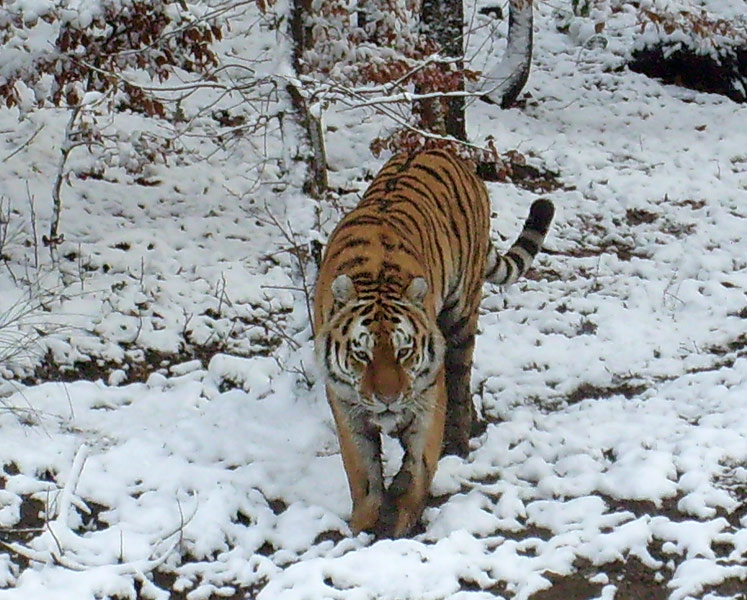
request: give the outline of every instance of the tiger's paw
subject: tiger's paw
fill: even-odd
[[[424,508],[426,495],[422,493],[415,493],[415,489],[412,485],[412,479],[409,473],[401,471],[395,478],[387,492],[385,501],[380,510],[379,518],[374,532],[378,538],[400,538],[411,534],[418,523]]]
[[[401,538],[410,535],[417,525],[423,509],[412,510],[402,507],[397,507],[394,503],[389,503],[382,507],[379,519],[374,530],[376,537],[392,539]]]
[[[350,522],[350,527],[355,535],[363,531],[377,531],[382,505],[382,497],[371,494],[367,496],[361,501],[354,504],[353,511]]]

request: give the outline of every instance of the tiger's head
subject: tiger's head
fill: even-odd
[[[332,315],[317,333],[315,342],[317,358],[325,374],[327,383],[338,398],[354,410],[366,411],[371,422],[388,432],[395,430],[413,416],[427,409],[422,393],[435,383],[444,358],[444,339],[434,320],[427,317],[423,304],[428,288],[427,282],[421,277],[414,278],[400,294],[383,296],[356,293],[352,279],[346,275],[339,275],[333,282],[331,287],[334,303]]]

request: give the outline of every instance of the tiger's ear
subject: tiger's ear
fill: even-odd
[[[343,305],[347,303],[355,297],[355,288],[352,280],[348,275],[342,274],[335,278],[331,286],[332,294],[336,304]]]
[[[424,300],[428,290],[428,285],[426,280],[422,277],[414,277],[406,289],[406,297],[417,305],[422,306]]]

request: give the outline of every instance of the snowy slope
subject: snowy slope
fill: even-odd
[[[558,213],[546,247],[530,277],[505,292],[486,286],[473,378],[475,400],[489,423],[467,459],[442,459],[422,528],[412,539],[376,541],[364,533],[353,539],[346,524],[350,503],[332,421],[313,363],[302,275],[288,246],[323,238],[381,164],[366,148],[386,124],[370,110],[327,112],[332,187],[351,192],[319,205],[297,193],[298,169],[272,136],[264,143],[245,139],[212,154],[205,159],[151,167],[158,185],[142,187],[116,171],[108,180],[78,179],[64,189],[62,261],[52,267],[43,247],[34,255],[31,205],[41,231],[49,220],[49,192],[66,115],[59,111],[36,111],[19,123],[11,111],[0,111],[0,194],[18,232],[0,272],[0,312],[23,307],[24,279],[51,291],[49,302],[20,325],[28,333],[36,326],[55,329],[41,349],[72,372],[48,371],[51,382],[25,386],[19,376],[40,362],[39,354],[21,358],[0,385],[0,600],[84,600],[97,598],[426,599],[746,599],[747,575],[747,108],[724,98],[680,89],[619,69],[637,31],[634,9],[604,4],[606,47],[587,43],[594,29],[588,20],[573,19],[567,34],[556,30],[561,7],[539,4],[535,21],[535,60],[524,106],[503,111],[475,102],[468,113],[470,135],[478,142],[490,135],[501,152],[517,148],[537,168],[557,173],[562,186],[550,194]],[[498,244],[514,237],[536,193],[508,183],[490,184]],[[245,37],[238,23],[225,50],[272,55],[273,33]],[[482,43],[490,23],[476,16],[476,69],[502,48]],[[739,13],[742,0],[708,0],[708,11],[727,18]],[[251,167],[267,157],[261,180]],[[148,123],[127,115],[134,129]],[[267,70],[285,68],[268,59]],[[396,443],[387,452],[397,462]]]

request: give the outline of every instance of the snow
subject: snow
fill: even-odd
[[[9,256],[0,266],[0,351],[43,328],[54,333],[0,368],[0,600],[169,597],[169,587],[192,600],[241,594],[262,599],[529,599],[559,578],[586,578],[600,600],[625,600],[615,566],[634,559],[652,573],[672,600],[742,600],[747,587],[747,356],[745,350],[747,291],[747,146],[743,132],[747,106],[616,70],[636,38],[635,13],[627,8],[606,11],[606,46],[583,47],[581,21],[569,35],[557,31],[553,6],[535,3],[535,58],[523,107],[502,111],[478,102],[469,106],[470,137],[523,153],[531,165],[559,173],[562,187],[546,194],[557,206],[555,222],[533,275],[504,292],[486,285],[473,376],[475,399],[488,423],[465,460],[446,456],[439,464],[422,528],[409,539],[382,540],[349,531],[350,502],[333,423],[313,356],[304,287],[314,280],[310,261],[305,276],[287,247],[325,239],[343,210],[353,205],[382,160],[371,157],[366,145],[391,125],[373,112],[318,104],[328,128],[331,186],[351,193],[318,203],[298,193],[297,131],[284,124],[285,150],[276,128],[262,141],[247,135],[217,149],[200,139],[183,141],[190,152],[169,164],[148,165],[156,185],[137,185],[123,168],[111,166],[103,180],[76,178],[64,186],[59,264],[50,264],[48,250],[32,241],[49,227],[51,189],[68,114],[63,110],[0,111],[0,215],[19,231],[3,251]],[[288,69],[272,50],[286,47],[269,28],[249,29],[260,17],[252,4],[232,25],[222,51],[261,59],[258,69]],[[517,231],[536,193],[511,184],[491,184],[495,238],[502,249]],[[93,374],[85,379],[64,371],[37,385],[22,382],[48,351],[57,363]],[[480,28],[470,37],[477,63],[499,56]],[[741,0],[709,0],[704,4],[715,16],[738,16]],[[122,114],[116,126],[127,132],[146,131],[154,125],[138,115]],[[77,173],[91,168],[92,158],[80,149],[72,161]],[[138,376],[138,358],[154,364],[157,372]],[[40,306],[28,301],[28,290],[46,290]],[[41,16],[48,2],[23,2]],[[399,460],[394,444],[385,444],[390,464]],[[190,108],[210,97],[188,98]]]

